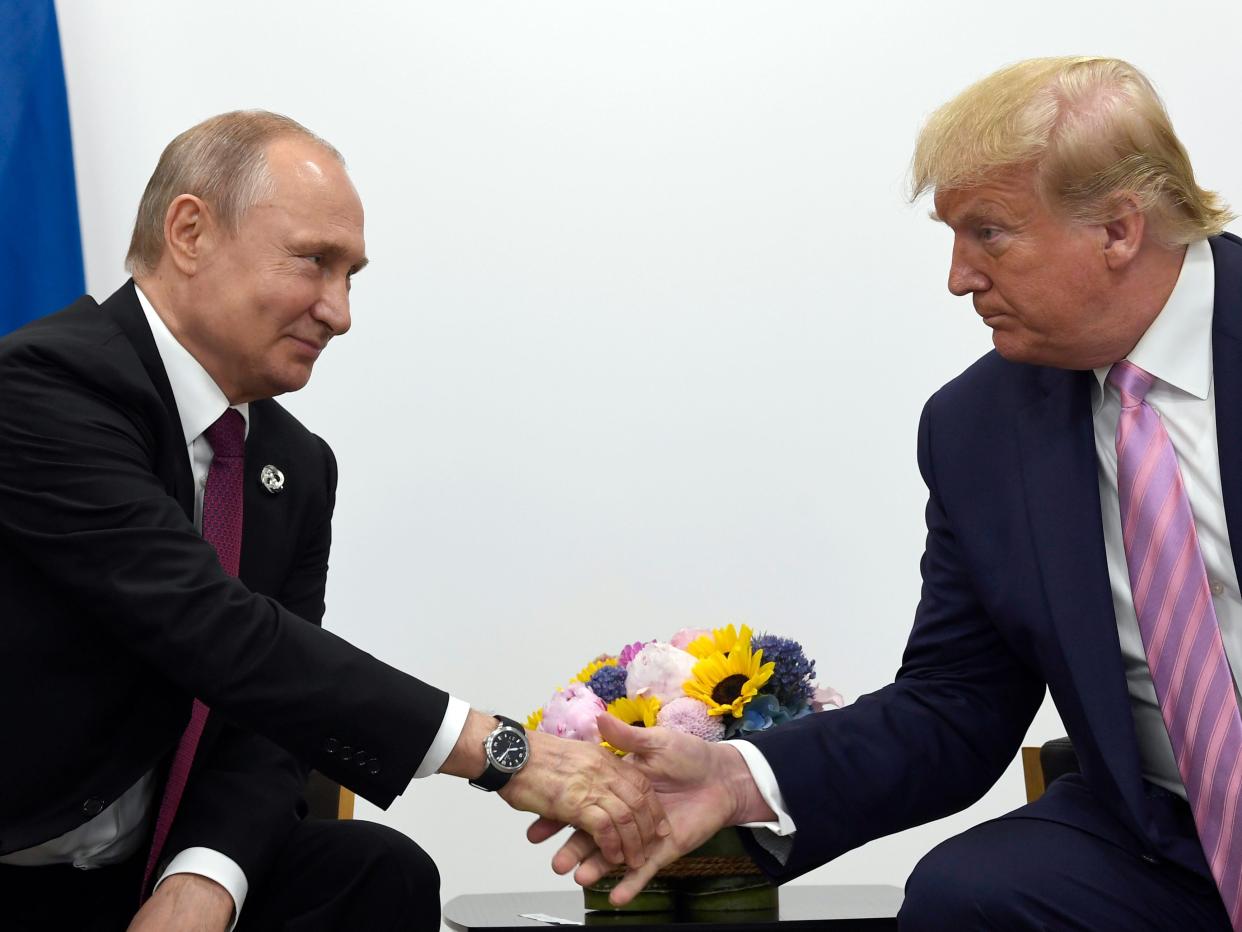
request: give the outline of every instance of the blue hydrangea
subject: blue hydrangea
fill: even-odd
[[[752,638],[752,649],[763,651],[762,662],[774,661],[776,665],[773,674],[760,692],[775,696],[782,706],[794,708],[807,704],[813,695],[814,661],[808,660],[801,645],[796,641],[770,634],[763,634]]]
[[[805,702],[792,707],[783,706],[775,696],[770,694],[759,694],[745,706],[743,717],[737,719],[729,718],[726,728],[726,737],[730,738],[740,734],[760,732],[811,713],[811,706]]]
[[[591,676],[586,685],[599,699],[608,704],[626,695],[626,670],[614,665],[602,667]]]

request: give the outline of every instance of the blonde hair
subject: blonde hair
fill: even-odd
[[[297,137],[313,142],[344,164],[343,158],[335,148],[291,118],[266,110],[232,111],[209,118],[175,137],[165,148],[141,198],[124,267],[131,273],[153,271],[163,253],[165,216],[172,201],[183,193],[201,197],[229,233],[236,233],[245,212],[273,191],[266,156],[270,144],[280,138]]]
[[[1155,88],[1137,68],[1119,59],[1092,57],[1037,58],[1010,65],[971,86],[932,114],[918,137],[911,172],[911,200],[930,190],[950,190],[978,185],[1002,170],[1031,166],[1036,170],[1037,187],[1046,203],[1077,223],[1103,223],[1115,218],[1120,197],[1131,196],[1153,224],[1157,236],[1170,245],[1191,243],[1219,233],[1234,216],[1220,196],[1197,185],[1190,162]]]

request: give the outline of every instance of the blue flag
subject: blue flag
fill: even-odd
[[[65,306],[84,292],[84,275],[66,91],[54,0],[1,0],[0,5],[0,335],[32,319]]]

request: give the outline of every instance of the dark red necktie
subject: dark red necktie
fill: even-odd
[[[242,541],[245,420],[239,412],[230,407],[203,433],[214,452],[204,493],[202,516],[202,537],[215,547],[222,567],[231,576],[238,576]],[[193,760],[209,711],[205,704],[195,698],[190,721],[177,746],[159,807],[150,851],[144,873],[140,899],[144,900],[185,788]]]

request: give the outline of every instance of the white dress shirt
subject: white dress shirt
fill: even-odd
[[[0,863],[23,866],[70,864],[84,870],[120,863],[134,855],[146,839],[155,804],[155,775],[150,771],[97,816],[75,829],[32,848],[0,856]],[[227,398],[198,361],[174,337],[140,288],[135,289],[164,368],[177,406],[193,474],[195,495],[194,525],[201,532],[204,491],[213,455],[204,433],[230,405]],[[248,879],[234,860],[212,849],[196,847],[176,853],[155,885],[176,873],[197,873],[221,884],[231,895],[235,909],[230,931],[235,926],[248,892]],[[436,772],[452,750],[464,726],[470,706],[451,696],[445,717],[415,776],[424,777]],[[232,406],[242,414],[249,431],[248,404]]]
[[[1162,311],[1127,358],[1157,379],[1145,399],[1161,419],[1175,449],[1194,520],[1224,647],[1232,671],[1242,662],[1242,606],[1223,505],[1217,435],[1211,343],[1215,277],[1213,257],[1207,241],[1189,245],[1176,286]],[[1186,794],[1158,704],[1133,603],[1121,529],[1115,440],[1120,411],[1120,391],[1105,382],[1109,367],[1100,368],[1093,386],[1093,414],[1103,528],[1114,608],[1144,778],[1185,798]]]
[[[1194,519],[1227,658],[1233,671],[1242,668],[1242,602],[1224,514],[1216,425],[1212,361],[1212,327],[1215,275],[1211,246],[1203,240],[1188,247],[1177,283],[1164,307],[1127,358],[1157,378],[1145,399],[1161,418],[1175,448]],[[1157,701],[1133,603],[1122,537],[1118,492],[1115,438],[1120,411],[1119,390],[1105,382],[1111,365],[1096,370],[1092,398],[1102,522],[1114,608],[1144,778],[1185,798],[1186,794]],[[778,817],[774,822],[754,824],[757,839],[783,862],[792,843],[784,838],[795,831],[771,767],[757,747],[747,742],[729,742],[743,757],[762,796]]]

